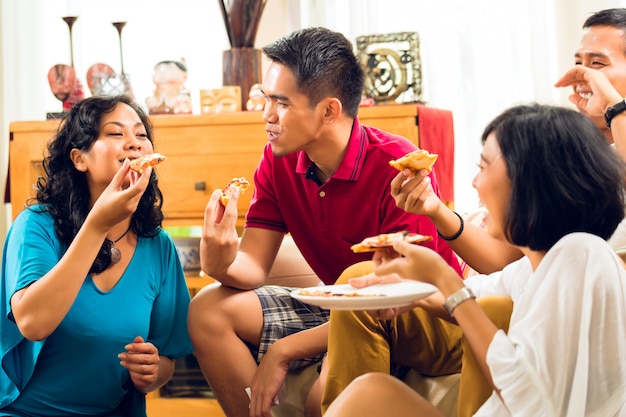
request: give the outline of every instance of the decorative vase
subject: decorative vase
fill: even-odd
[[[253,85],[261,82],[262,74],[262,55],[261,50],[249,47],[242,47],[240,48],[232,48],[223,52],[223,85],[228,86],[237,85],[241,87],[241,104],[247,101],[250,90]]]
[[[223,86],[237,85],[241,87],[241,103],[246,103],[250,90],[253,85],[261,82],[262,74],[262,55],[260,50],[253,48],[260,21],[267,0],[218,0],[231,48],[223,52]]]

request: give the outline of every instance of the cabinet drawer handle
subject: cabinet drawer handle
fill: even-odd
[[[206,189],[206,184],[203,180],[202,182],[195,182],[194,185],[194,189],[197,191],[205,191]]]

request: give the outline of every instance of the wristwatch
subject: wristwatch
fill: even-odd
[[[625,111],[626,111],[626,99],[625,99],[612,106],[607,109],[604,115],[605,120],[606,124],[607,127],[610,128],[612,119],[617,115]]]
[[[468,287],[464,287],[459,290],[448,297],[442,306],[447,310],[451,317],[454,317],[453,311],[462,303],[470,299],[475,299],[476,297],[472,290]]]

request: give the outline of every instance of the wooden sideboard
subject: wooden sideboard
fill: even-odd
[[[251,180],[267,138],[261,112],[240,112],[218,115],[172,115],[150,116],[154,126],[154,150],[168,156],[168,160],[157,168],[160,186],[164,196],[165,226],[201,225],[203,221],[204,209],[212,191],[223,186],[232,178],[242,176]],[[13,219],[23,209],[27,199],[34,196],[33,186],[37,178],[43,174],[41,163],[47,143],[54,135],[59,124],[58,120],[20,121],[10,123],[10,195]],[[404,136],[418,144],[417,106],[413,104],[361,107],[359,116],[362,123]],[[241,196],[239,203],[239,226],[242,226],[252,193],[251,189]]]

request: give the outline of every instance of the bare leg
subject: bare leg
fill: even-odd
[[[318,378],[313,384],[310,389],[305,402],[305,417],[322,417],[321,406],[322,394],[324,389],[324,385],[326,380],[328,369],[326,358],[323,359],[320,375]]]
[[[407,385],[398,379],[387,374],[379,373],[368,373],[353,380],[328,408],[323,417],[378,417],[383,416],[406,417],[445,417],[441,412]]]
[[[188,321],[189,332],[200,367],[225,413],[229,417],[249,417],[249,399],[244,390],[249,385],[257,368],[256,360],[252,356],[246,343],[257,346],[259,345],[263,322],[260,300],[253,291],[241,291],[221,286],[210,286],[200,291],[192,300],[189,310]]]

